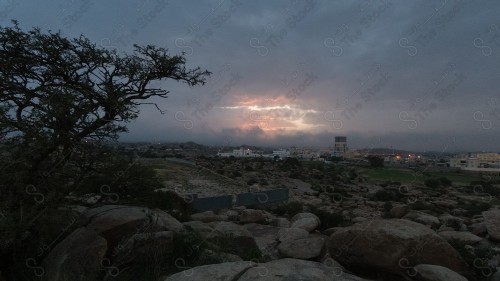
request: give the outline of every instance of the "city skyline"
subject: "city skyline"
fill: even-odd
[[[121,136],[120,141],[191,141],[211,145],[237,146],[243,144],[262,146],[326,146],[333,144],[335,136],[348,136],[351,147],[395,147],[399,149],[419,151],[499,151],[500,125],[499,77],[500,25],[497,16],[500,4],[494,1],[432,1],[424,3],[409,1],[296,1],[256,2],[232,1],[199,1],[195,4],[160,0],[95,2],[89,1],[60,1],[48,3],[11,1],[0,5],[1,26],[11,26],[10,19],[18,20],[23,31],[39,26],[42,30],[60,30],[64,36],[77,37],[82,34],[101,47],[130,53],[134,44],[144,45],[151,44],[168,48],[172,55],[184,52],[189,66],[198,66],[213,72],[206,85],[193,88],[169,80],[155,85],[171,91],[167,100],[154,100],[166,114],[162,114],[152,105],[142,106],[138,119],[128,125],[130,132]]]

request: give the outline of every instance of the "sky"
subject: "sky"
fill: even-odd
[[[350,148],[389,147],[420,151],[500,151],[500,1],[492,0],[275,0],[214,0],[210,1],[138,0],[46,0],[0,0],[0,26],[11,26],[11,19],[16,19],[25,31],[37,26],[44,30],[60,31],[66,37],[85,36],[103,48],[115,49],[120,53],[131,53],[134,44],[145,45],[150,44],[167,48],[172,55],[185,53],[188,68],[199,67],[213,72],[205,85],[192,87],[170,80],[155,84],[171,92],[167,99],[154,99],[164,114],[151,105],[141,106],[139,117],[128,125],[129,132],[120,136],[120,140],[149,142],[194,141],[201,144],[231,146],[246,145],[326,147],[333,146],[334,136],[347,136]]]

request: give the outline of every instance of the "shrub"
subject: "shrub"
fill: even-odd
[[[473,248],[453,240],[448,243],[455,248],[472,270],[477,280],[490,280],[488,278],[496,272],[496,266],[495,266],[487,262],[500,253],[498,250],[494,250],[490,247],[486,248]]]
[[[482,181],[473,181],[469,184],[471,188],[471,190],[475,193],[479,193],[488,194],[492,196],[499,196],[500,194],[500,188],[493,186],[490,182]]]

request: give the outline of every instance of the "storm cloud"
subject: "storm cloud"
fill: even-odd
[[[162,115],[154,106],[142,106],[140,117],[129,125],[129,132],[120,138],[126,141],[190,141],[218,145],[331,146],[334,135],[346,135],[352,147],[391,147],[419,150],[499,150],[500,124],[500,26],[498,1],[447,0],[421,1],[372,0],[366,1],[340,0],[336,1],[318,0],[245,1],[240,0],[188,1],[158,0],[110,0],[36,1],[0,0],[1,26],[11,25],[10,20],[15,18],[26,31],[36,26],[44,30],[61,31],[65,36],[76,37],[82,34],[104,48],[116,49],[120,52],[130,52],[135,44],[152,44],[168,48],[172,54],[185,53],[188,65],[210,70],[213,74],[204,86],[192,88],[169,80],[158,85],[172,91],[168,99],[153,100],[167,113]]]

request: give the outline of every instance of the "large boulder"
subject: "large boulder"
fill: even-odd
[[[123,260],[132,260],[136,263],[149,263],[153,262],[159,258],[167,256],[173,252],[174,245],[173,241],[174,237],[174,233],[171,231],[159,231],[161,232],[147,233],[143,233],[134,235],[130,240],[129,247],[122,255]]]
[[[453,241],[464,245],[472,245],[478,243],[483,239],[469,232],[455,231],[443,231],[438,233],[438,234],[449,242]]]
[[[240,278],[235,280],[240,281],[300,281],[362,281],[366,280],[343,271],[340,267],[330,267],[324,264],[317,262],[295,259],[291,259],[287,258],[273,261],[257,265],[248,269]]]
[[[99,235],[93,230],[82,227],[75,230],[61,242],[57,244],[44,260],[42,265],[45,270],[44,280],[58,281],[75,280],[93,280],[96,278],[103,266],[102,262],[107,250],[107,243],[105,239]]]
[[[184,226],[169,214],[159,209],[150,209],[145,207],[114,205],[106,205],[99,207],[86,210],[82,215],[86,221],[85,224],[88,229],[93,230],[98,234],[106,239],[108,244],[108,252],[114,252],[118,249],[123,248],[123,244],[127,242],[133,236],[137,234],[164,231],[172,231],[176,234],[181,234],[184,230]]]
[[[237,255],[245,259],[245,258],[253,256],[256,253],[260,253],[260,250],[254,238],[250,232],[244,227],[231,222],[219,222],[214,225],[214,231],[209,235],[208,240],[218,245],[223,245],[225,249],[229,250],[231,254]]]
[[[291,226],[291,222],[288,219],[284,218],[275,218],[270,221],[270,225],[287,228]]]
[[[226,209],[221,209],[223,210],[219,210],[217,214],[225,221],[238,221],[239,219],[239,215],[238,211],[234,210]]]
[[[282,228],[278,233],[278,237],[277,237],[280,242],[285,242],[285,241],[298,239],[305,238],[310,235],[308,231],[301,228],[296,228],[290,227],[292,228]]]
[[[215,214],[213,211],[205,211],[207,212],[196,213],[191,215],[191,219],[196,221],[207,222],[214,222],[223,221],[224,219],[224,217],[220,215]]]
[[[453,227],[454,229],[459,230],[464,224],[464,220],[461,218],[447,214],[445,214],[438,217],[441,223],[445,226]]]
[[[407,205],[399,205],[392,207],[390,211],[389,212],[392,217],[397,218],[401,218],[410,212],[411,208]]]
[[[318,223],[319,225],[320,221],[319,218],[314,214],[313,213],[305,212],[303,213],[298,213],[291,218],[291,222],[293,223],[301,219],[307,218],[311,218],[315,219]]]
[[[318,220],[317,220],[313,218],[302,218],[292,223],[291,228],[300,228],[310,232],[316,229],[319,225]]]
[[[488,232],[486,226],[487,225],[483,222],[477,222],[479,223],[474,223],[469,225],[468,227],[471,233],[481,237],[485,237],[486,236]]]
[[[486,226],[487,231],[490,239],[496,241],[500,241],[500,210],[496,209],[498,210],[494,210],[484,211],[482,214],[484,218],[484,223]]]
[[[238,261],[236,262],[229,262],[218,264],[200,266],[183,271],[166,278],[164,281],[183,281],[187,280],[194,281],[216,280],[223,281],[229,281],[238,280],[238,278],[242,273],[250,268],[254,267],[256,264],[252,262],[246,261]]]
[[[282,257],[290,258],[303,259],[310,259],[319,257],[323,251],[325,244],[325,239],[321,237],[315,236],[308,236],[310,237],[296,239],[292,240],[288,240],[283,242],[278,245],[278,250]]]
[[[467,281],[467,279],[459,274],[445,267],[435,265],[425,264],[416,265],[414,269],[416,273],[415,280],[418,281]]]
[[[405,219],[411,220],[428,226],[435,227],[440,225],[440,221],[437,217],[427,214],[423,212],[412,210],[404,216],[402,217]]]
[[[253,236],[262,254],[272,259],[278,259],[279,255],[276,248],[278,244],[278,235],[283,229],[283,228],[267,225],[263,225],[254,223],[250,223],[250,224],[243,225]]]
[[[469,269],[457,251],[441,237],[428,227],[418,223],[402,219],[380,219],[361,223],[338,230],[330,236],[329,247],[330,253],[333,259],[354,270],[366,270],[384,272],[404,276],[407,272],[407,268],[420,264],[432,264],[444,266],[466,276],[470,276]]]
[[[242,210],[239,217],[239,221],[242,223],[261,223],[265,221],[265,217],[263,211],[259,210],[251,209],[244,209],[246,210]]]
[[[241,262],[229,262],[218,264],[200,266],[183,271],[166,278],[162,281],[182,281],[186,280],[195,281],[215,280],[220,281],[299,281],[367,281],[367,280],[353,275],[343,271],[341,267],[335,267],[316,262],[287,258],[259,264],[247,261]]]
[[[195,232],[199,234],[203,239],[207,239],[212,233],[214,231],[213,228],[206,224],[200,221],[190,221],[188,222],[184,222],[183,224],[186,228],[187,229],[191,229]]]

